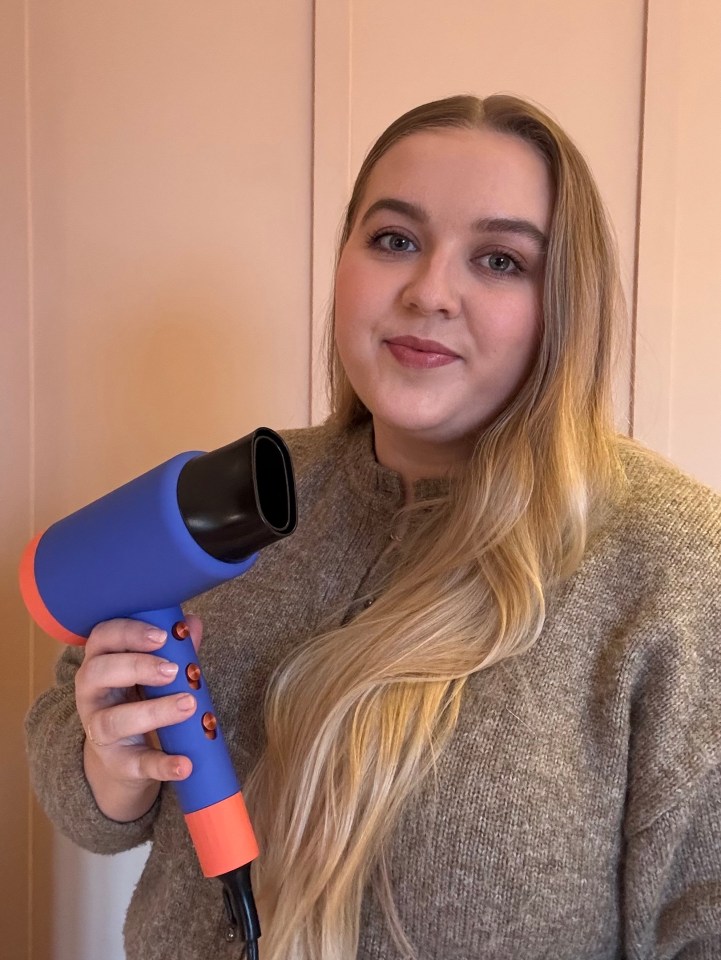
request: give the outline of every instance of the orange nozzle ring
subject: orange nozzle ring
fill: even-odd
[[[20,590],[27,609],[33,619],[43,631],[59,641],[75,645],[84,645],[87,639],[72,632],[63,626],[52,614],[47,608],[38,588],[35,575],[35,558],[38,546],[43,534],[38,534],[26,547],[21,558],[19,573]]]

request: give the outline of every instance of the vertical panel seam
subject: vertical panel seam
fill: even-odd
[[[629,434],[633,438],[635,423],[636,379],[639,286],[641,218],[643,187],[643,175],[647,86],[649,19],[649,0],[644,0],[643,13],[643,32],[641,66],[638,153],[636,187],[636,213],[634,255],[633,297],[631,310],[630,351],[630,373],[628,419]]]
[[[23,66],[24,130],[26,219],[27,336],[28,416],[29,439],[28,448],[28,540],[32,534],[35,525],[36,467],[36,448],[35,337],[33,194],[32,187],[32,134],[31,111],[30,44],[30,0],[23,0]],[[34,956],[33,918],[34,912],[34,831],[32,790],[28,784],[26,803],[27,829],[27,940],[28,960]],[[29,668],[27,697],[29,706],[33,698],[35,665],[34,629],[28,617]]]
[[[314,237],[315,233],[315,188],[316,164],[317,60],[318,51],[317,28],[318,15],[317,8],[319,0],[313,0],[312,7],[311,70],[311,113],[310,148],[310,205],[309,228],[309,256],[308,260],[309,278],[308,328],[309,336],[307,405],[306,416],[307,425],[312,424],[314,387],[314,354],[315,346],[314,323],[315,285],[314,275],[315,263]]]
[[[350,60],[351,24],[351,0],[314,0],[313,101],[313,132],[311,246],[311,328],[310,421],[326,410],[321,397],[321,384],[325,383],[326,371],[322,350],[325,343],[325,318],[320,317],[321,308],[328,303],[328,275],[333,257],[332,236],[338,224],[329,220],[332,210],[334,221],[341,190],[345,203],[351,166],[350,139],[351,64]]]

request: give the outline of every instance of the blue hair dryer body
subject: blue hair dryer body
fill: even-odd
[[[97,622],[127,616],[165,629],[169,637],[157,654],[178,664],[177,678],[169,686],[144,688],[145,696],[154,697],[188,691],[197,699],[197,709],[189,719],[157,731],[164,752],[189,756],[194,767],[189,778],[174,785],[204,875],[222,877],[229,918],[244,927],[247,955],[260,932],[250,889],[249,863],[259,854],[240,788],[180,606],[185,601],[245,572],[256,560],[259,549],[292,533],[296,525],[296,499],[291,457],[282,439],[272,431],[261,427],[246,437],[210,453],[182,453],[53,525],[29,544],[20,563],[21,591],[30,614],[48,634],[65,642],[83,644]]]

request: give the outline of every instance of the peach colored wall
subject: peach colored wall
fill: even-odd
[[[717,3],[685,3],[681,39],[681,61],[683,68],[679,93],[682,103],[690,105],[678,117],[679,175],[677,181],[678,229],[675,248],[675,272],[677,283],[675,326],[672,351],[674,359],[673,398],[669,455],[688,470],[721,490],[721,342],[719,317],[721,310],[721,185],[718,180],[721,154],[721,5]]]
[[[8,119],[2,134],[12,180],[3,179],[13,216],[8,244],[16,246],[2,267],[12,285],[2,313],[5,409],[18,411],[6,427],[15,462],[3,492],[10,513],[2,585],[16,607],[13,634],[23,642],[17,665],[23,680],[12,703],[10,777],[3,776],[3,817],[13,828],[13,878],[4,880],[0,898],[18,942],[7,956],[77,960],[119,956],[122,912],[138,869],[133,857],[103,862],[41,833],[31,838],[20,722],[35,689],[46,686],[57,649],[45,636],[36,638],[34,671],[26,661],[28,627],[16,601],[15,570],[20,547],[30,536],[29,503],[37,529],[180,450],[210,448],[236,438],[262,422],[279,428],[309,422],[309,282],[312,8],[309,3],[164,0],[142,5],[69,0],[56,4],[29,0],[13,5],[13,32],[2,31]],[[35,859],[33,945],[27,934],[29,849]],[[32,324],[29,318],[25,233],[32,231]],[[25,146],[25,47],[29,80],[28,150]],[[36,470],[31,478],[27,462],[32,454]]]
[[[41,524],[161,458],[185,449],[227,442],[258,423],[299,425],[308,421],[308,373],[302,359],[308,351],[308,237],[310,226],[310,9],[278,1],[256,5],[217,0],[211,5],[165,0],[144,6],[76,0],[59,4],[31,4],[32,163],[36,276],[38,519]]]
[[[324,113],[316,117],[316,142],[337,159],[325,201],[335,196],[335,205],[321,208],[315,222],[316,253],[319,257],[314,314],[316,353],[321,340],[331,259],[327,238],[334,236],[350,181],[375,136],[390,120],[419,102],[461,92],[479,93],[510,92],[534,99],[551,112],[572,135],[591,163],[618,232],[625,286],[629,300],[633,297],[639,134],[644,28],[644,2],[583,2],[560,0],[550,4],[521,0],[511,6],[460,0],[440,4],[435,0],[416,0],[411,7],[379,0],[317,0],[317,20],[333,39],[322,34],[316,51],[317,91],[323,98]],[[616,396],[620,426],[627,428],[630,369],[630,328],[624,335]],[[325,408],[320,375],[314,379],[314,417],[320,417]],[[326,70],[325,63],[332,60],[335,70]]]
[[[2,483],[0,487],[0,527],[2,534],[0,557],[0,614],[4,636],[2,696],[0,700],[0,728],[2,732],[2,773],[0,777],[0,814],[2,825],[0,844],[0,940],[4,957],[27,957],[29,930],[29,883],[28,840],[30,833],[30,808],[21,724],[28,703],[32,663],[29,626],[16,590],[16,560],[31,528],[30,506],[31,430],[29,407],[30,380],[29,353],[30,348],[28,263],[24,25],[24,8],[21,0],[7,0],[0,9],[0,227],[0,447],[2,459]]]
[[[321,321],[327,309],[335,235],[352,175],[372,138],[392,116],[420,101],[460,90],[484,93],[502,89],[532,96],[558,117],[589,157],[617,227],[629,300],[638,299],[633,402],[636,431],[721,487],[717,450],[718,362],[721,343],[712,312],[721,294],[712,265],[721,257],[721,237],[704,215],[719,199],[704,186],[714,178],[719,134],[701,120],[716,109],[721,38],[715,4],[688,17],[690,0],[557,0],[552,4],[520,0],[510,8],[464,0],[417,0],[411,7],[379,0],[158,1],[140,6],[121,2],[5,0],[0,20],[0,82],[3,215],[0,219],[2,451],[2,621],[13,641],[13,684],[2,700],[5,762],[0,801],[4,827],[0,914],[4,953],[20,960],[120,960],[120,917],[143,855],[103,863],[50,836],[45,821],[29,804],[19,719],[36,690],[45,686],[56,647],[40,635],[33,642],[14,587],[17,556],[32,527],[39,527],[182,448],[218,446],[262,422],[280,428],[322,417],[324,378],[318,360]],[[623,423],[629,404],[631,331],[619,373],[619,421]]]
[[[638,323],[634,422],[637,436],[716,489],[721,490],[721,336],[718,319],[721,296],[721,191],[718,174],[721,151],[721,6],[717,3],[698,3],[691,0],[654,0],[649,9],[649,38],[639,252]]]

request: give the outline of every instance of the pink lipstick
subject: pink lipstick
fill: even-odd
[[[431,369],[447,365],[459,359],[459,355],[442,344],[435,341],[422,339],[411,336],[398,336],[384,341],[394,358],[403,366],[419,369]]]

